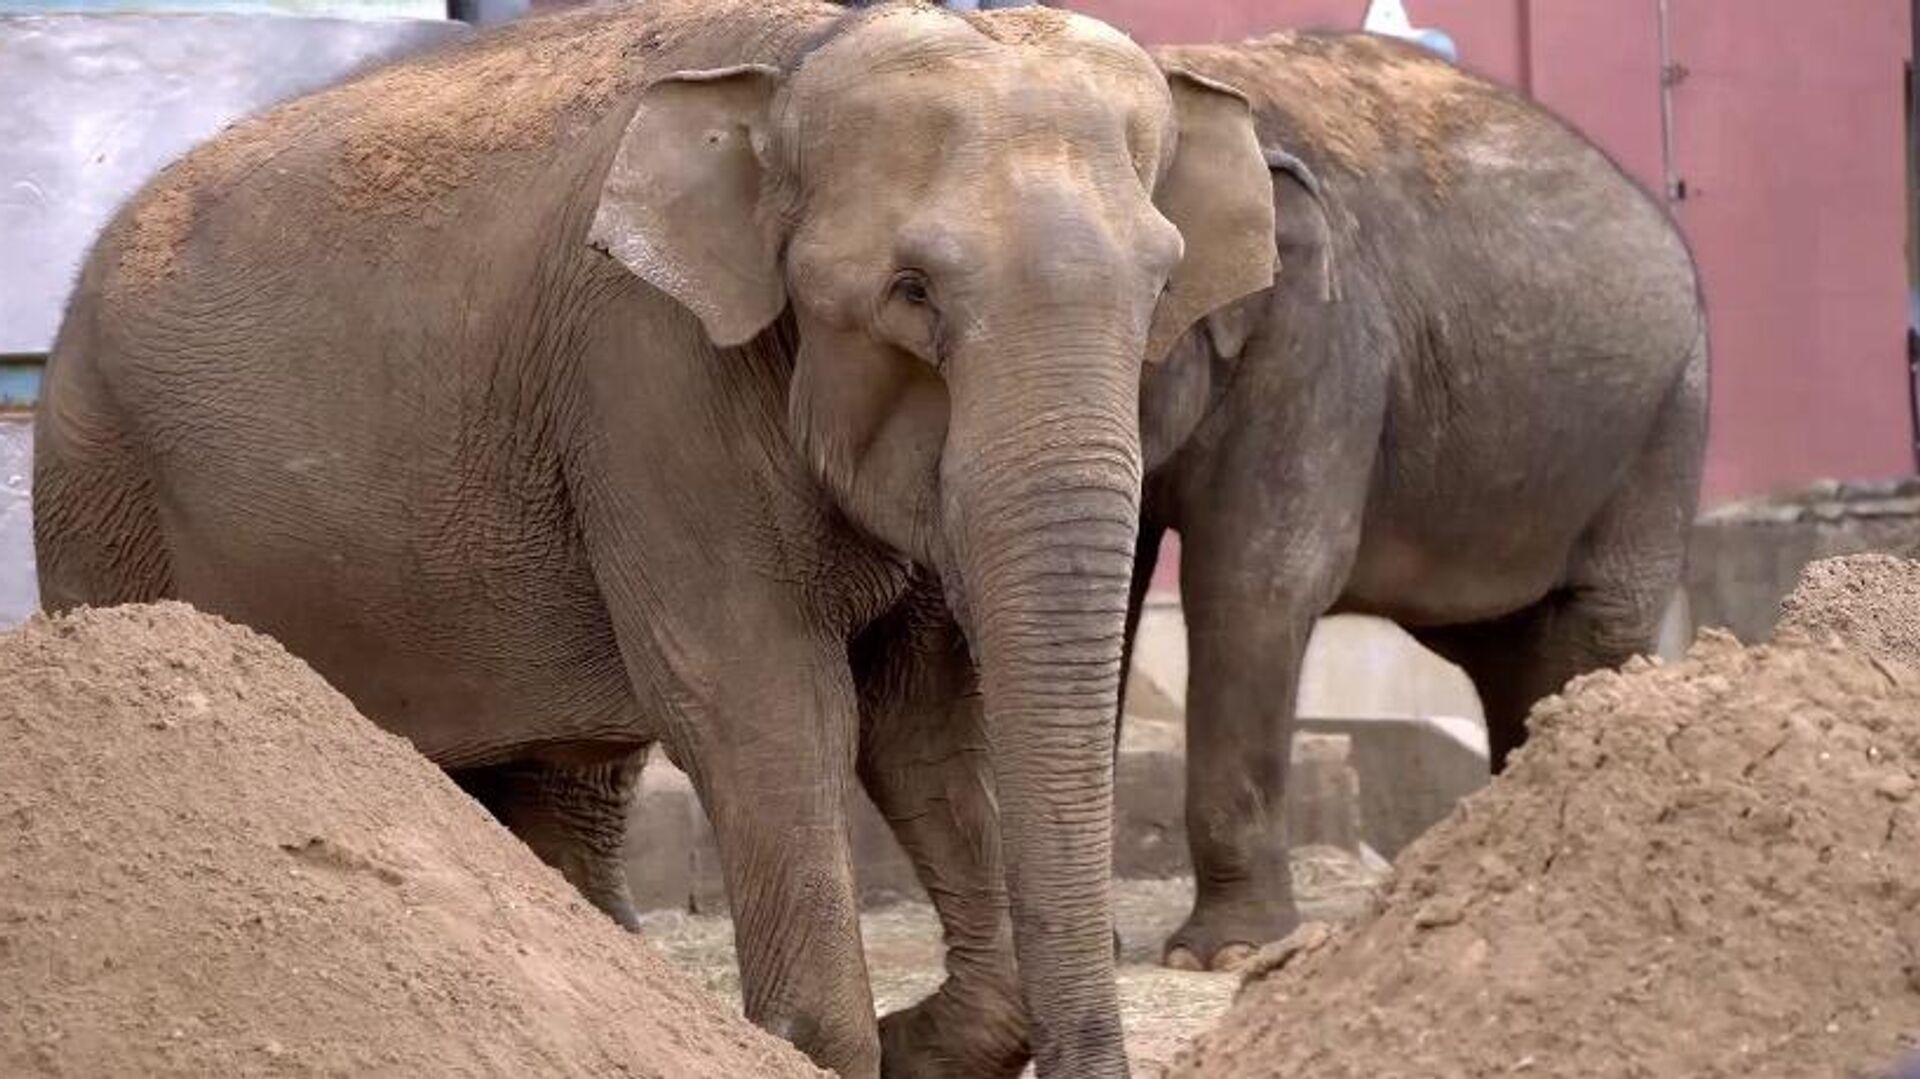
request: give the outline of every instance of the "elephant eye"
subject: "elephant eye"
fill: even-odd
[[[895,275],[891,288],[894,296],[906,303],[916,306],[925,306],[931,303],[928,282],[923,274],[914,270],[903,270]]]
[[[941,314],[933,302],[931,284],[924,272],[914,269],[903,269],[896,272],[888,282],[878,314],[877,328],[882,335],[936,368],[942,368]]]

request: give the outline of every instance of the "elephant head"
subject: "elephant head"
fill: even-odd
[[[920,5],[892,5],[846,14],[785,71],[757,66],[672,75],[643,92],[605,181],[591,239],[698,317],[715,346],[743,345],[790,310],[797,343],[787,412],[792,443],[846,515],[873,536],[939,572],[980,666],[1023,988],[1042,1072],[1090,1075],[1123,1071],[1109,932],[1111,737],[1141,478],[1138,397],[1142,369],[1204,314],[1272,282],[1272,195],[1247,102],[1231,90],[1185,75],[1164,76],[1134,43],[1097,21],[1038,7],[965,17]]]

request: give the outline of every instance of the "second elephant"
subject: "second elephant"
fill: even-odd
[[[1649,650],[1682,566],[1706,435],[1707,343],[1693,260],[1664,211],[1600,151],[1552,115],[1419,49],[1374,36],[1296,34],[1241,45],[1165,48],[1157,59],[1247,89],[1273,170],[1279,284],[1210,318],[1147,377],[1142,434],[1149,467],[1129,624],[1130,644],[1164,533],[1178,531],[1189,660],[1186,820],[1197,885],[1193,912],[1165,944],[1171,966],[1223,968],[1296,924],[1282,807],[1301,663],[1315,619],[1334,611],[1385,616],[1467,671],[1483,700],[1494,770],[1523,742],[1528,709],[1574,676]]]

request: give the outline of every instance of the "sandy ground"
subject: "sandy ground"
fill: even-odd
[[[1190,880],[1117,881],[1116,906],[1124,948],[1119,983],[1129,1049],[1136,1076],[1158,1077],[1186,1040],[1213,1024],[1226,1009],[1238,983],[1235,975],[1178,972],[1157,965],[1160,942],[1184,917],[1191,898]],[[931,907],[922,903],[903,903],[866,913],[861,921],[877,1008],[882,1013],[911,1004],[935,988],[942,974],[938,924]],[[706,986],[737,1006],[739,997],[729,921],[725,916],[656,912],[642,916],[644,937]],[[1363,907],[1379,875],[1337,850],[1305,847],[1294,855],[1296,887],[1305,917],[1318,920],[1343,919]]]

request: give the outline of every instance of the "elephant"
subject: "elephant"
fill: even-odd
[[[1041,1076],[1125,1075],[1109,930],[1110,754],[1142,474],[1138,419],[1141,376],[1193,322],[1273,283],[1271,186],[1246,97],[1214,79],[1162,71],[1138,45],[1097,21],[1044,7],[965,15],[908,3],[852,12],[808,0],[641,0],[537,16],[365,75],[240,124],[168,168],[116,215],[87,258],[47,369],[36,434],[36,552],[48,609],[177,598],[276,636],[380,724],[449,770],[533,769],[595,776],[588,793],[609,798],[640,749],[656,743],[690,775],[721,846],[748,1017],[843,1075],[1016,1072],[1029,1051]],[[865,974],[842,806],[857,775],[889,805],[956,941],[935,997],[876,1022]],[[995,826],[971,888],[937,864],[940,821],[910,806],[943,783]],[[600,816],[552,798],[518,806],[534,847]],[[896,670],[927,635],[970,665],[958,681]],[[929,602],[951,619],[915,637]]]
[[[1225,969],[1296,926],[1282,809],[1301,662],[1316,618],[1335,611],[1384,616],[1466,671],[1483,702],[1492,768],[1498,772],[1524,740],[1529,708],[1573,677],[1652,650],[1666,604],[1680,581],[1703,466],[1709,354],[1700,288],[1690,251],[1663,207],[1591,143],[1550,113],[1415,46],[1371,35],[1295,33],[1242,44],[1157,49],[1161,65],[1230,82],[1251,96],[1272,172],[1279,276],[1273,288],[1210,315],[1146,376],[1141,429],[1148,468],[1128,620],[1129,657],[1164,534],[1177,531],[1188,658],[1186,819],[1197,890],[1193,908],[1162,951],[1171,967]]]
[[[1163,961],[1180,969],[1227,969],[1298,923],[1281,817],[1300,669],[1314,620],[1343,610],[1387,617],[1466,670],[1484,702],[1492,767],[1500,770],[1524,739],[1530,706],[1574,676],[1650,651],[1665,603],[1680,580],[1705,452],[1708,357],[1705,320],[1693,258],[1666,212],[1598,149],[1552,114],[1413,45],[1374,35],[1299,33],[1240,44],[1157,48],[1158,63],[1235,86],[1251,96],[1271,182],[1279,272],[1272,287],[1209,314],[1144,376],[1141,404],[1145,496],[1125,629],[1128,658],[1165,532],[1178,532],[1189,651],[1187,825],[1197,888],[1192,913],[1164,944]],[[921,839],[954,879],[974,880],[993,871],[991,806],[956,799],[934,816],[949,834]],[[966,654],[920,646],[893,660],[896,683],[965,685]],[[890,707],[938,710],[938,693]]]

